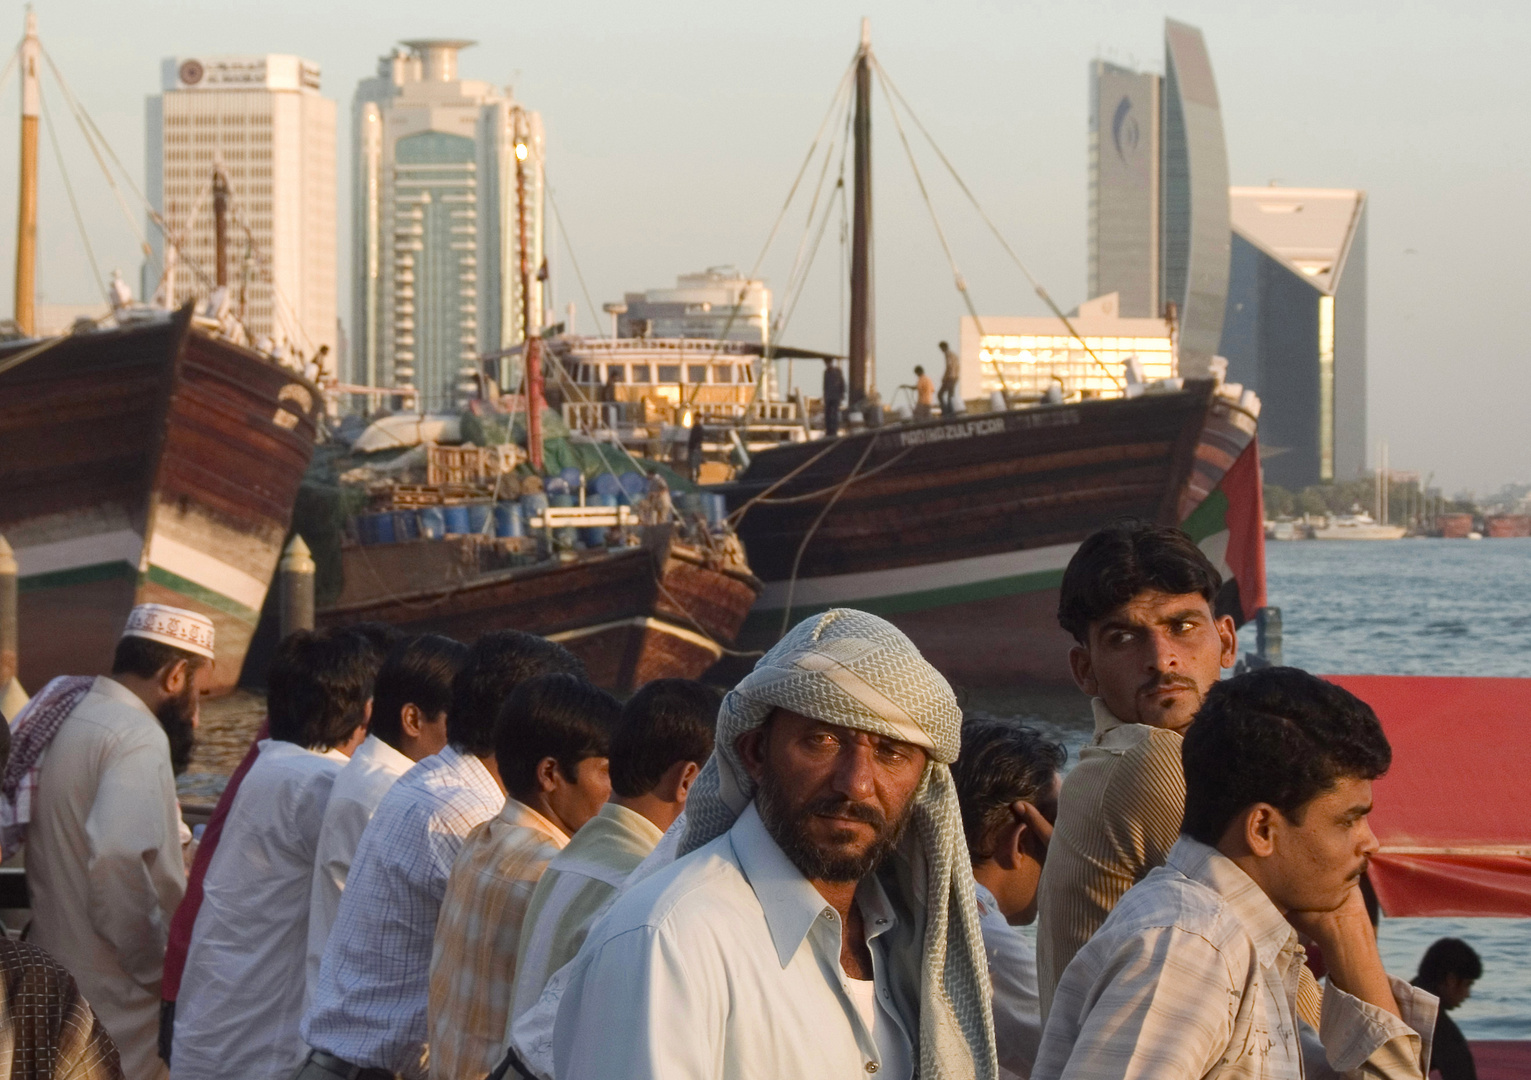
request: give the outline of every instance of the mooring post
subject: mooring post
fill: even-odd
[[[10,685],[18,671],[19,637],[18,608],[18,565],[11,547],[4,537],[0,535],[0,696]]]
[[[1258,609],[1256,622],[1257,634],[1257,652],[1268,666],[1279,666],[1283,665],[1282,652],[1282,620],[1280,607],[1269,606]]]
[[[286,549],[278,567],[279,611],[280,634],[284,639],[295,630],[313,630],[315,623],[315,565],[308,547],[300,535],[295,534]]]

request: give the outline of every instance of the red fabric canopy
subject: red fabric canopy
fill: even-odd
[[[1391,916],[1492,916],[1531,917],[1531,818],[1526,805],[1527,780],[1531,773],[1531,679],[1348,675],[1323,677],[1348,689],[1370,705],[1380,718],[1393,750],[1393,767],[1375,786],[1371,825],[1383,848],[1371,863],[1370,877],[1384,912]]]

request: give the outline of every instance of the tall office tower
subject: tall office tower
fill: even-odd
[[[624,337],[646,336],[657,338],[703,338],[768,343],[771,292],[762,280],[749,279],[731,266],[711,267],[705,272],[678,276],[676,287],[624,294],[625,311],[618,316],[618,335]]]
[[[1228,165],[1217,93],[1209,56],[1199,29],[1167,19],[1165,26],[1165,76],[1137,72],[1098,60],[1091,66],[1089,277],[1090,296],[1119,292],[1124,317],[1161,316],[1172,301],[1177,312],[1179,373],[1191,377],[1203,374],[1219,343],[1227,288],[1229,252]]]
[[[1364,472],[1366,459],[1366,193],[1358,190],[1271,187],[1231,188],[1232,236],[1231,276],[1220,350],[1229,360],[1227,378],[1253,388],[1261,397],[1260,435],[1264,473],[1270,482],[1294,489],[1321,482],[1352,479]]]
[[[162,64],[162,93],[146,100],[146,163],[148,198],[180,241],[168,255],[158,227],[150,227],[152,254],[144,269],[144,296],[158,294],[173,305],[208,297],[217,278],[212,188],[216,163],[230,186],[225,272],[231,309],[252,336],[315,357],[324,346],[326,374],[335,374],[337,331],[336,204],[336,106],[320,94],[320,67],[293,55],[178,57]]]
[[[521,284],[522,186],[532,333],[545,326],[543,133],[540,115],[520,108],[509,91],[484,82],[457,78],[458,54],[471,40],[412,40],[379,61],[377,76],[359,83],[354,104],[353,381],[366,386],[417,390],[422,409],[451,408],[470,390],[479,355],[515,346],[526,337]],[[509,390],[520,385],[519,364],[502,365],[502,381]]]

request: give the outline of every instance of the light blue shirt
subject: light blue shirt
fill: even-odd
[[[841,969],[841,919],[770,836],[752,803],[728,832],[620,896],[589,933],[561,1002],[552,1039],[558,1080],[779,1080],[784,1077],[877,1075],[888,1080],[909,1080],[913,1071],[917,990],[894,987],[881,937],[899,924],[894,908],[875,875],[864,879],[856,895],[873,961],[875,1002],[870,1025],[856,1001],[864,996]]]
[[[389,789],[361,837],[325,950],[311,1004],[302,1019],[304,1042],[361,1067],[384,1069],[414,1080],[426,1077],[427,1008],[429,972],[435,928],[451,867],[468,831],[498,814],[506,795],[481,761],[450,746],[418,763]]]

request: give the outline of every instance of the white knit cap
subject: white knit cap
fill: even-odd
[[[189,610],[155,603],[137,605],[130,613],[122,637],[140,637],[210,659],[214,659],[214,625],[206,616]]]

